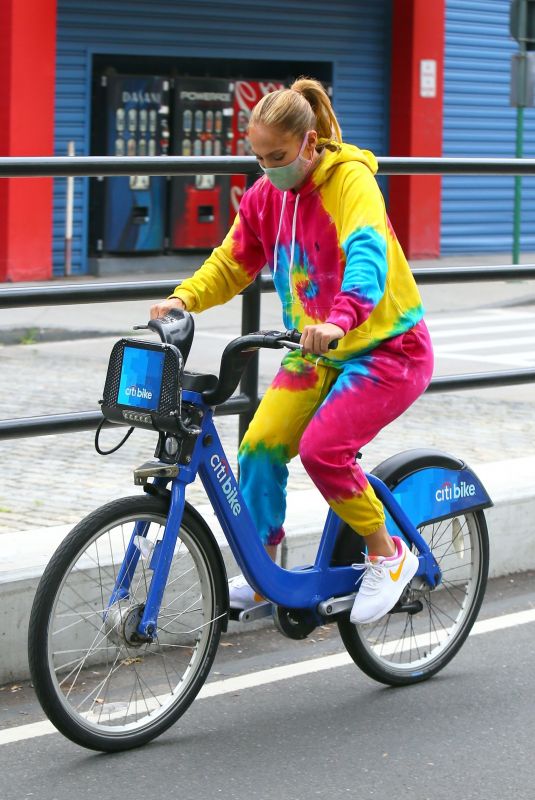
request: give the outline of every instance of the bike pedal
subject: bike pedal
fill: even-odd
[[[177,476],[179,472],[178,464],[169,464],[159,461],[149,461],[134,469],[134,485],[144,485],[150,477],[161,478],[173,478]]]
[[[423,603],[419,600],[413,600],[415,601],[404,602],[398,601],[398,603],[391,609],[390,614],[401,613],[407,613],[411,615],[421,612],[423,609]]]
[[[252,606],[244,609],[230,606],[229,611],[229,618],[232,620],[242,622],[250,622],[272,615],[272,604],[268,601],[260,603],[256,603]]]

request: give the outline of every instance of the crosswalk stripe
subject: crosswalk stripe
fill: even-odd
[[[464,328],[462,332],[464,336],[469,335],[494,334],[506,332],[535,330],[535,320],[532,322],[526,322],[515,324],[498,325],[469,328]],[[452,338],[459,335],[461,331],[453,330],[435,331],[431,331],[433,340],[439,339]]]
[[[535,314],[531,312],[510,311],[502,312],[499,310],[488,309],[474,312],[468,315],[426,315],[425,318],[426,323],[431,331],[439,328],[452,326],[460,324],[469,326],[474,323],[482,324],[509,322],[513,322],[523,320],[535,320]]]
[[[452,353],[439,353],[438,355],[444,360],[450,359],[455,361],[464,362],[469,362],[481,364],[501,365],[505,366],[521,368],[531,368],[535,366],[535,356],[527,352],[517,354],[504,352],[499,354],[489,355],[472,354],[468,353],[450,352]]]
[[[535,336],[523,337],[514,337],[507,339],[496,339],[480,341],[476,341],[467,343],[465,335],[463,338],[454,344],[440,345],[434,348],[434,352],[439,355],[449,353],[454,353],[459,350],[465,353],[469,350],[490,349],[494,348],[496,349],[528,344],[535,345]]]
[[[433,316],[426,318],[431,334],[435,356],[439,359],[485,365],[498,365],[511,368],[532,368],[535,364],[535,312],[512,309],[479,309],[470,314],[448,314]],[[485,352],[494,349],[493,353]]]

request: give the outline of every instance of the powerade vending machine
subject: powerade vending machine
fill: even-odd
[[[232,153],[233,82],[225,79],[195,78],[175,78],[172,151],[174,155],[193,156],[227,155]],[[228,230],[230,183],[230,176],[203,175],[181,176],[172,178],[170,231],[172,249],[209,249],[220,244]]]
[[[285,83],[274,81],[240,81],[235,81],[233,124],[232,155],[242,156],[252,154],[246,134],[251,112],[258,101],[266,94],[276,90],[285,88]],[[230,179],[230,221],[231,225],[238,211],[241,198],[246,188],[248,176],[242,175],[232,175]]]
[[[106,93],[106,155],[127,156],[152,156],[167,155],[169,148],[169,79],[151,76],[104,75],[101,83]],[[106,178],[103,197],[104,215],[103,228],[100,249],[112,253],[135,253],[164,251],[166,183],[166,176],[138,176]]]

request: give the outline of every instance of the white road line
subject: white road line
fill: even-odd
[[[515,353],[503,353],[483,356],[479,354],[461,353],[455,352],[438,354],[441,360],[463,361],[481,364],[500,364],[506,366],[522,368],[530,368],[535,366],[535,357],[532,351],[528,351]]]
[[[198,696],[199,700],[235,692],[322,671],[352,664],[352,660],[346,652],[259,671],[205,684]],[[535,622],[535,609],[529,609],[476,622],[469,636],[493,632],[529,623]],[[0,746],[57,732],[50,722],[44,721],[6,729],[0,732]],[[392,642],[390,646],[394,650],[398,642]]]
[[[535,320],[532,322],[524,322],[516,324],[496,324],[490,327],[486,326],[470,328],[464,328],[460,331],[456,330],[435,331],[431,331],[433,341],[440,339],[451,338],[456,337],[460,338],[461,336],[466,344],[466,337],[474,335],[489,334],[495,335],[513,331],[526,331],[535,329]],[[506,337],[503,344],[507,344],[508,340]]]
[[[504,322],[526,320],[533,320],[535,316],[533,312],[519,312],[515,311],[498,313],[494,310],[488,310],[474,312],[469,315],[439,315],[435,316],[432,314],[424,316],[426,323],[431,331],[438,329],[439,327],[463,324],[483,323],[488,324],[492,322],[498,324]]]
[[[437,359],[499,365],[521,368],[531,368],[534,363],[535,327],[535,315],[531,312],[505,311],[498,309],[486,309],[476,313],[471,317],[459,317],[451,316],[438,321],[434,325],[432,320],[429,325]],[[528,336],[509,336],[514,332],[527,332]],[[494,350],[493,354],[485,354],[484,350]],[[462,325],[461,321],[467,321],[468,325]]]
[[[467,350],[480,349],[503,348],[507,346],[515,346],[527,344],[535,345],[535,334],[528,337],[514,337],[509,339],[501,340],[494,339],[482,341],[468,342],[464,339],[454,344],[440,345],[434,348],[434,352],[439,355],[445,353],[452,353],[459,349],[463,352]]]

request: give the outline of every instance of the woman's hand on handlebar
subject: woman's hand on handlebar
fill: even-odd
[[[165,316],[170,310],[176,308],[186,310],[186,306],[180,298],[175,297],[160,302],[152,306],[150,310],[150,319],[154,319]]]
[[[311,354],[322,355],[328,353],[328,346],[331,341],[341,339],[346,333],[338,326],[331,323],[323,323],[321,324],[305,326],[302,333],[300,342],[302,349],[304,355]]]

